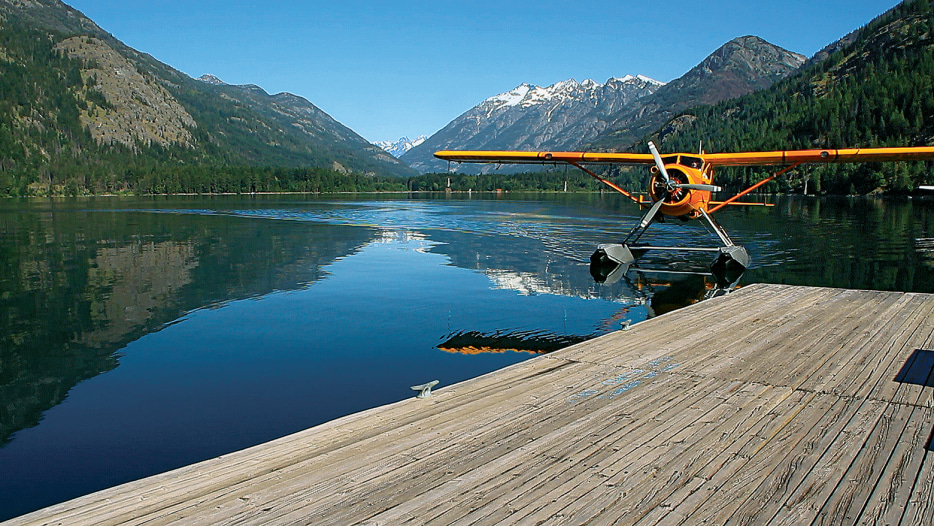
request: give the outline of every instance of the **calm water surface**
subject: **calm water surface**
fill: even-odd
[[[624,238],[639,211],[611,195],[538,195],[460,198],[357,197],[332,199],[303,196],[124,198],[0,202],[0,520],[90,492],[266,441],[357,411],[413,396],[409,386],[439,379],[444,387],[570,343],[619,329],[621,321],[638,321],[702,298],[709,287],[702,276],[634,272],[614,284],[595,284],[588,271],[588,257],[597,244]],[[753,264],[740,281],[934,292],[934,200],[902,201],[786,198],[772,208],[730,209],[717,217],[735,240],[749,249]],[[699,222],[652,226],[653,243],[709,244],[710,235]],[[706,260],[648,257],[643,266],[679,271],[702,269]]]

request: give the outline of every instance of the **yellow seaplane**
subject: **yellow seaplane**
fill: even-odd
[[[629,199],[647,211],[621,243],[600,244],[591,257],[591,272],[598,281],[610,274],[624,273],[636,259],[651,250],[690,251],[710,251],[716,254],[709,268],[719,281],[733,282],[730,276],[739,276],[749,265],[749,255],[744,247],[734,244],[723,228],[718,225],[710,215],[727,206],[743,204],[739,199],[802,164],[913,161],[934,160],[934,147],[863,148],[723,153],[681,153],[661,155],[654,143],[648,142],[649,154],[633,153],[484,151],[437,151],[435,157],[457,163],[568,165],[576,167]],[[709,224],[719,239],[719,245],[714,247],[655,246],[638,242],[653,221],[662,220],[666,215],[684,220],[703,219]],[[713,184],[715,168],[735,166],[783,166],[781,170],[723,201],[712,201],[712,194],[722,190]],[[647,190],[650,200],[643,200],[587,168],[594,165],[651,165],[651,175]]]

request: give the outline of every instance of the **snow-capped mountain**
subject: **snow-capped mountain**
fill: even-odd
[[[405,136],[394,142],[386,141],[378,141],[373,144],[381,148],[396,158],[400,157],[413,148],[420,145],[427,139],[427,135],[422,135],[413,140]]]
[[[696,105],[712,104],[766,87],[790,74],[803,64],[804,57],[773,45],[757,37],[747,35],[728,42],[683,76],[665,84],[640,75],[614,78],[601,85],[589,79],[579,84],[572,79],[544,88],[523,84],[510,91],[488,98],[450,123],[400,159],[421,172],[444,171],[448,165],[432,156],[435,151],[450,149],[480,150],[569,151],[587,148],[621,151],[662,126],[679,112]],[[461,164],[456,170],[469,173],[494,169],[492,165]],[[513,166],[505,169],[523,169]]]
[[[488,98],[450,123],[419,146],[406,153],[401,159],[418,170],[424,172],[445,169],[445,164],[433,157],[433,152],[442,149],[500,149],[533,150],[544,149],[559,150],[577,147],[595,137],[606,128],[607,118],[621,111],[638,99],[652,93],[665,84],[644,76],[629,75],[619,78],[612,78],[602,84],[590,79],[580,82],[570,79],[545,87],[523,84],[507,92]]]
[[[614,150],[625,148],[661,127],[679,113],[693,106],[714,104],[723,100],[739,97],[747,93],[766,88],[796,71],[805,63],[806,57],[773,45],[757,36],[745,36],[736,38],[726,43],[681,77],[670,82],[649,97],[642,99],[616,116],[601,135],[590,143],[590,147]]]
[[[600,84],[590,78],[578,84],[573,78],[544,88],[525,83],[510,91],[489,98],[483,103],[495,110],[510,107],[517,107],[527,108],[542,104],[575,100],[579,101],[588,98],[595,98],[599,90],[607,85],[625,90],[634,86],[638,89],[644,87],[641,85],[661,87],[663,83],[641,75],[637,76],[628,75],[621,78],[612,78],[605,84]]]

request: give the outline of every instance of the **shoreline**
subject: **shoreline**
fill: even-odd
[[[0,199],[55,199],[153,197],[206,197],[239,196],[288,196],[297,195],[320,196],[355,195],[454,195],[470,195],[474,194],[493,195],[516,194],[541,194],[558,195],[562,194],[585,195],[614,195],[614,192],[600,191],[524,190],[480,190],[474,191],[452,190],[402,190],[398,191],[345,191],[323,192],[294,192],[290,191],[274,192],[241,192],[197,193],[114,193],[97,194],[2,196]],[[920,199],[925,200],[934,198],[934,193],[925,193],[919,190],[917,194],[894,194],[876,193],[860,195],[848,194],[802,194],[780,193],[752,193],[747,195],[763,197],[841,198],[852,199],[901,199],[905,200]],[[647,192],[631,192],[635,195],[647,195]]]

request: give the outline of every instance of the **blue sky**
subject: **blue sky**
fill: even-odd
[[[370,141],[429,135],[486,98],[509,90],[524,82],[544,86],[570,78],[603,82],[612,77],[641,74],[666,82],[679,77],[727,41],[743,35],[758,35],[773,44],[809,56],[897,4],[896,0],[786,0],[765,5],[747,0],[640,2],[583,0],[573,1],[400,1],[331,0],[327,1],[240,0],[64,0],[125,43],[196,78],[208,72],[231,84],[257,84],[272,94],[285,91],[304,97]]]

